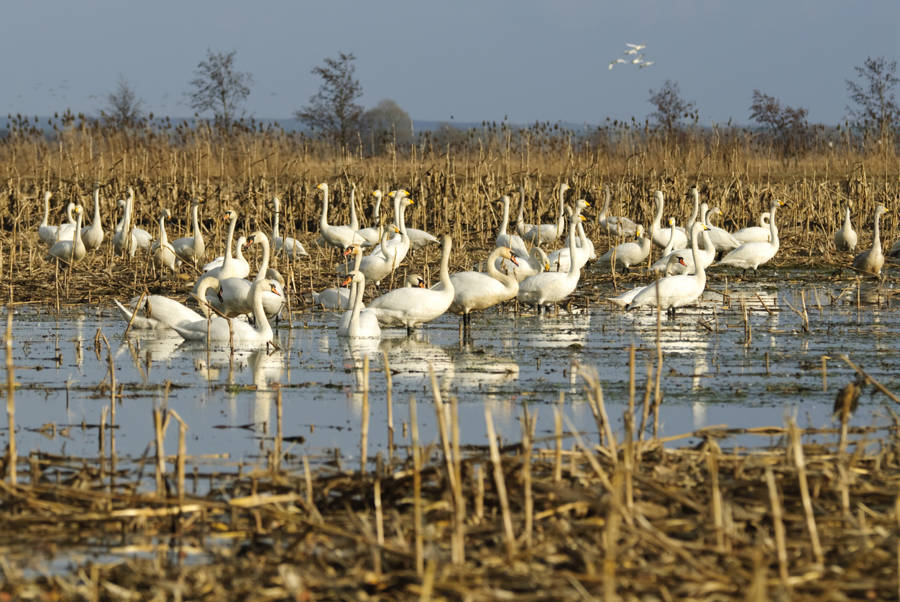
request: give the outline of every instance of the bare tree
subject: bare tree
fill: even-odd
[[[683,119],[690,118],[696,121],[698,117],[695,102],[682,99],[678,84],[667,79],[658,91],[650,90],[649,102],[656,107],[656,111],[650,115],[667,134],[671,134],[682,127],[681,123]]]
[[[862,66],[854,67],[859,82],[845,80],[853,106],[847,106],[848,116],[860,130],[885,142],[890,142],[900,126],[900,109],[895,98],[894,89],[900,81],[896,74],[897,60],[890,61],[883,57],[874,58],[868,57]]]
[[[758,90],[754,90],[750,111],[750,118],[763,126],[772,139],[785,155],[794,155],[808,148],[809,142],[809,130],[806,117],[808,113],[807,109],[800,107],[796,108],[781,104],[776,98],[762,93]]]
[[[240,72],[235,69],[235,50],[228,52],[217,52],[207,49],[207,58],[199,63],[194,71],[195,77],[189,82],[193,89],[188,95],[191,107],[198,112],[213,111],[216,123],[228,128],[234,120],[239,108],[249,95],[253,78],[249,72]]]
[[[386,99],[381,101],[373,108],[364,112],[360,118],[361,132],[364,143],[370,146],[370,152],[379,153],[388,143],[393,142],[398,145],[405,146],[412,142],[413,134],[412,121],[408,113],[401,108],[394,100]]]
[[[357,132],[363,111],[363,107],[355,102],[362,96],[362,88],[358,80],[354,77],[355,67],[353,63],[355,56],[351,53],[342,53],[336,58],[324,58],[324,65],[313,68],[312,73],[319,76],[322,81],[319,91],[310,98],[309,104],[295,112],[295,117],[312,129],[331,137],[342,146],[346,146]]]
[[[124,76],[120,74],[115,90],[109,93],[106,98],[106,106],[99,111],[104,121],[113,125],[125,127],[137,125],[143,117],[143,101],[137,97],[136,93]]]

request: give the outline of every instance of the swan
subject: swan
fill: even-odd
[[[258,272],[253,282],[243,278],[231,277],[219,280],[218,298],[221,302],[221,311],[228,317],[235,317],[239,315],[251,313],[253,308],[251,292],[253,284],[267,278],[274,282],[278,290],[276,295],[264,290],[262,298],[263,307],[267,317],[272,318],[280,314],[284,306],[285,301],[283,289],[278,281],[269,277],[270,247],[268,238],[262,231],[256,231],[242,245],[248,247],[256,243],[262,246],[263,253]]]
[[[584,217],[580,214],[584,208],[590,207],[589,203],[583,199],[579,199],[576,203],[576,229],[575,260],[578,264],[579,269],[583,268],[586,263],[592,258],[596,258],[593,248],[593,243],[587,238],[583,226]],[[552,252],[549,256],[550,262],[553,271],[562,272],[567,272],[569,268],[570,257],[571,257],[568,246]],[[573,211],[566,207],[567,216]]]
[[[371,246],[377,245],[380,241],[383,228],[379,227],[369,227],[357,230],[357,234],[364,239],[364,245]],[[372,193],[376,200],[373,212],[373,219],[375,224],[380,224],[380,209],[384,194],[380,189],[376,189]]]
[[[708,229],[705,233],[711,241],[716,251],[722,251],[727,252],[740,246],[741,242],[733,237],[733,235],[724,229],[716,226],[710,222],[711,216],[716,215],[721,215],[722,211],[718,206],[708,210],[708,204],[704,203],[701,206],[701,218]]]
[[[609,186],[605,186],[605,201],[597,219],[599,225],[603,229],[610,235],[627,237],[634,236],[637,230],[637,224],[633,221],[626,217],[607,216],[611,200],[611,190]]]
[[[670,226],[670,228],[674,228],[674,234],[667,228],[661,228],[661,223],[664,205],[664,197],[662,191],[658,190],[654,194],[654,198],[656,206],[656,213],[652,223],[650,232],[653,243],[662,248],[668,244],[670,237],[674,235],[674,239],[673,244],[675,248],[682,248],[687,247],[688,243],[687,235],[682,227]],[[696,219],[696,211],[693,218]]]
[[[49,252],[50,256],[67,263],[75,263],[83,259],[86,254],[86,249],[83,243],[81,231],[82,224],[83,210],[81,206],[76,206],[73,211],[76,220],[75,229],[75,236],[74,240],[58,240],[51,246]]]
[[[354,281],[349,288],[344,287],[336,288],[329,288],[319,292],[312,291],[313,303],[327,309],[350,309],[354,294],[356,285]],[[349,273],[360,270],[359,269],[363,255],[360,244],[353,244],[344,251],[344,255],[354,255],[354,267]]]
[[[246,278],[249,274],[249,263],[243,258],[242,253],[243,241],[239,239],[238,244],[237,257],[232,257],[234,231],[238,217],[237,211],[230,209],[224,212],[222,219],[229,222],[226,244],[226,251],[225,255],[203,266],[204,275],[213,275],[222,280],[233,277],[242,278]]]
[[[57,228],[57,240],[66,240],[70,241],[74,240],[75,226],[74,207],[75,209],[76,204],[72,202],[68,202],[66,208],[67,221],[60,224]]]
[[[419,250],[430,244],[440,242],[435,236],[423,230],[410,227],[406,228],[412,250]],[[391,194],[399,194],[407,197],[410,193],[404,189]]]
[[[695,222],[692,228],[692,242],[691,247],[694,263],[697,268],[694,274],[684,274],[665,276],[659,279],[636,294],[633,300],[625,306],[626,311],[644,306],[655,306],[659,305],[660,309],[665,309],[670,316],[674,316],[676,309],[693,303],[702,295],[706,284],[706,273],[699,256],[699,231],[705,231],[706,227],[702,222]]]
[[[449,263],[452,241],[450,235],[445,235],[443,239],[440,272],[440,289],[403,288],[390,291],[371,301],[368,306],[376,312],[379,322],[386,324],[400,324],[407,326],[407,332],[411,333],[413,327],[437,318],[448,310],[454,299],[454,286],[449,275]]]
[[[132,328],[142,330],[160,330],[171,328],[176,324],[184,325],[188,323],[206,320],[210,311],[207,304],[200,303],[201,314],[170,298],[156,294],[147,296],[142,304],[145,316],[134,315],[138,308],[128,308],[114,298],[114,302],[126,322],[131,323]],[[199,299],[204,299],[208,290],[218,285],[218,280],[213,276],[207,276],[200,279],[197,290]]]
[[[607,297],[606,300],[624,309],[647,285],[640,285],[629,290],[615,297]],[[671,254],[668,259],[666,266],[664,276],[674,275],[682,266],[686,267],[686,262],[683,254]]]
[[[752,242],[744,243],[728,253],[719,261],[719,265],[729,265],[745,269],[755,269],[771,260],[779,250],[780,244],[777,228],[775,224],[775,210],[784,203],[774,198],[771,203],[769,212],[770,240],[766,242]]]
[[[99,197],[99,182],[95,182],[93,188],[94,215],[90,226],[82,227],[82,240],[87,250],[94,250],[100,247],[104,239],[100,210]]]
[[[455,313],[462,314],[464,327],[468,327],[470,320],[470,313],[474,311],[483,310],[516,297],[519,289],[519,283],[515,276],[501,272],[497,269],[496,264],[500,258],[510,260],[513,264],[518,265],[517,257],[514,251],[508,247],[495,247],[487,259],[487,273],[472,271],[457,272],[450,276],[454,290],[454,295],[450,310]]]
[[[574,292],[580,277],[580,269],[576,261],[571,261],[567,272],[545,272],[529,277],[520,283],[517,296],[520,301],[538,306],[539,313],[542,306],[554,303],[558,303]],[[568,243],[571,257],[575,255],[576,221],[577,216],[574,211],[569,223]]]
[[[853,268],[859,271],[875,275],[880,275],[885,260],[880,239],[880,222],[881,216],[887,212],[886,208],[883,204],[879,204],[876,209],[874,220],[874,231],[872,247],[856,256],[853,262]]]
[[[502,218],[498,233],[495,239],[495,247],[508,247],[519,257],[524,257],[528,255],[524,241],[518,234],[508,234],[507,231],[509,224],[509,213],[510,197],[507,195],[502,195],[500,199],[502,206]]]
[[[365,275],[360,271],[352,271],[341,284],[345,286],[352,283],[355,287],[355,293],[351,309],[347,311],[341,316],[338,329],[338,336],[356,338],[376,338],[381,336],[381,331],[375,311],[368,308],[364,309],[362,301],[365,287]]]
[[[132,226],[134,207],[134,193],[133,188],[129,186],[127,190],[126,200],[124,202],[124,215],[118,226],[113,239],[116,252],[121,255],[127,255],[133,258],[137,250],[141,249],[149,251],[153,237],[145,230],[136,226]],[[120,201],[119,205],[121,208],[122,204]]]
[[[159,221],[159,240],[152,243],[151,248],[151,255],[154,265],[158,268],[167,268],[174,273],[181,262],[177,255],[173,246],[169,243],[165,228],[165,220],[171,216],[169,209],[163,209]]]
[[[46,190],[43,195],[44,213],[43,218],[38,229],[38,233],[40,240],[49,245],[52,245],[57,239],[59,225],[49,225],[49,214],[50,210],[49,206],[49,202],[52,196],[52,192]]]
[[[328,218],[328,209],[329,189],[328,184],[323,182],[318,185],[317,189],[322,191],[323,194],[322,211],[320,219],[320,232],[325,242],[332,246],[343,250],[354,243],[361,243],[365,240],[355,232],[357,231],[349,226],[339,225],[329,225],[327,220]]]
[[[769,222],[770,215],[769,212],[763,212],[759,217],[758,221],[759,225],[746,227],[732,233],[733,237],[742,244],[748,242],[769,242],[771,238],[771,232]]]
[[[692,274],[695,270],[694,257],[689,248],[674,250],[665,255],[651,266],[651,270],[658,272],[666,271],[666,273],[677,274],[687,273]],[[698,251],[698,257],[703,268],[706,269],[715,261],[716,250],[710,236],[709,227],[704,223],[704,227],[701,231],[701,241],[703,244],[703,250]],[[669,260],[675,256],[682,257],[682,261],[670,265]]]
[[[205,243],[199,223],[198,213],[201,200],[194,197],[191,201],[191,215],[193,235],[189,237],[182,237],[171,241],[171,245],[178,256],[182,261],[196,265],[205,256]]]
[[[396,196],[395,201],[399,217],[399,228],[400,238],[395,242],[389,240],[379,245],[369,254],[362,259],[359,270],[363,272],[367,281],[378,283],[396,269],[405,258],[409,251],[411,244],[405,222],[405,211],[407,206],[414,204],[413,200],[407,197]],[[337,269],[339,275],[347,275],[346,265],[342,264]]]
[[[550,260],[547,254],[539,247],[536,246],[531,248],[530,252],[523,257],[516,254],[517,263],[513,263],[510,259],[499,258],[495,263],[496,269],[512,274],[516,279],[520,283],[527,278],[551,269]]]
[[[233,345],[260,345],[272,342],[273,332],[263,308],[263,292],[269,292],[275,295],[279,295],[277,283],[263,278],[253,284],[251,293],[252,297],[254,326],[244,321],[216,316],[194,322],[175,324],[171,327],[185,340],[212,343],[229,343]]]
[[[290,259],[296,259],[300,257],[308,257],[309,255],[300,241],[292,237],[282,237],[279,232],[280,212],[280,200],[277,196],[272,198],[272,202],[274,209],[274,219],[272,241],[272,250],[274,255],[284,252],[285,256]]]
[[[644,229],[642,225],[638,225],[633,241],[622,243],[609,250],[598,259],[597,262],[601,269],[612,268],[613,257],[615,260],[615,268],[621,268],[627,271],[633,266],[638,265],[645,261],[649,255],[651,248],[651,240],[644,237]],[[670,238],[674,238],[674,218],[670,218],[670,229],[668,230],[670,234]]]
[[[564,199],[565,193],[570,187],[566,182],[559,185],[559,197],[558,218],[556,224],[546,224],[528,225],[521,222],[517,224],[517,228],[521,225],[524,229],[519,231],[519,233],[525,241],[535,245],[556,240],[561,236],[565,229],[566,218],[564,214]]]
[[[845,215],[842,227],[834,233],[834,242],[838,251],[852,251],[855,249],[858,239],[857,233],[853,230],[851,222],[851,211],[848,205],[845,210]]]

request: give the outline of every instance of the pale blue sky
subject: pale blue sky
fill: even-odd
[[[647,93],[668,78],[678,82],[684,97],[697,103],[703,125],[730,119],[746,124],[752,90],[756,88],[793,106],[807,107],[812,122],[836,123],[843,118],[848,100],[844,81],[869,55],[900,59],[900,0],[760,0],[737,2],[703,0],[592,2],[587,0],[447,1],[412,0],[291,2],[230,0],[198,1],[53,0],[5,4],[0,32],[0,53],[3,57],[0,111],[45,115],[64,108],[96,114],[121,72],[154,113],[186,117],[192,113],[184,98],[194,68],[208,49],[237,51],[237,66],[256,78],[246,108],[254,117],[287,117],[308,101],[320,83],[309,71],[325,57],[353,51],[366,107],[391,97],[415,119],[459,122],[504,119],[523,124],[537,120],[599,123],[605,118],[645,117],[651,110]],[[639,70],[630,65],[608,70],[609,61],[621,55],[626,42],[644,43],[653,67]]]

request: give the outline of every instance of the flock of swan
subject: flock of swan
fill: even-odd
[[[355,188],[350,191],[350,225],[328,223],[329,185],[322,182],[318,243],[340,251],[345,259],[335,266],[335,274],[343,278],[341,286],[312,293],[314,305],[340,312],[337,335],[352,338],[379,338],[383,327],[405,327],[408,332],[449,312],[461,315],[461,331],[469,330],[472,314],[514,299],[541,309],[565,302],[576,290],[586,264],[595,259],[594,269],[616,271],[648,265],[653,281],[608,299],[613,305],[629,310],[648,306],[673,315],[677,309],[697,303],[706,288],[706,270],[715,264],[754,271],[774,258],[780,247],[776,210],[784,204],[774,199],[757,224],[730,233],[710,221],[723,211],[700,201],[698,189],[692,187],[693,211],[683,228],[671,216],[663,227],[664,197],[660,190],[654,193],[655,212],[649,229],[627,217],[609,215],[611,196],[609,188],[596,220],[601,230],[624,241],[598,256],[582,225],[590,204],[585,198],[566,203],[567,184],[558,185],[558,218],[552,223],[527,224],[522,200],[513,233],[510,229],[510,196],[501,196],[502,218],[493,248],[479,268],[450,274],[451,236],[438,237],[406,226],[406,208],[415,204],[406,190],[374,191],[376,216],[385,197],[392,205],[393,223],[360,229],[354,202]],[[158,270],[176,271],[182,263],[194,266],[200,274],[191,290],[200,312],[164,295],[143,296],[127,305],[114,301],[131,329],[172,331],[186,340],[219,345],[263,346],[273,341],[272,321],[285,307],[284,278],[268,265],[273,253],[296,259],[309,255],[300,241],[279,234],[280,200],[272,199],[273,225],[270,235],[260,231],[234,239],[239,214],[231,208],[219,217],[227,226],[225,254],[204,265],[206,248],[199,222],[200,200],[191,201],[192,235],[169,241],[165,227],[170,212],[163,210],[158,220],[158,237],[132,224],[135,192],[128,187],[126,198],[117,202],[122,214],[111,239],[118,255],[133,257],[137,251],[147,252]],[[51,192],[44,193],[44,217],[38,228],[39,239],[48,246],[49,259],[74,265],[104,241],[99,201],[99,185],[93,186],[94,216],[90,226],[83,226],[84,207],[69,202],[66,223],[49,225]],[[441,242],[440,280],[428,289],[420,276],[411,274],[402,286],[365,301],[368,284],[378,293],[381,284],[401,266],[412,250]],[[854,270],[879,276],[885,259],[880,240],[880,219],[887,209],[880,204],[875,213],[873,246],[853,258]],[[848,207],[841,229],[833,235],[837,250],[854,252],[857,242]],[[252,268],[242,253],[255,244],[262,248],[261,262],[253,280],[248,279]],[[660,259],[651,265],[648,259],[653,245],[662,249]],[[565,244],[548,254],[543,248],[557,243],[565,235]],[[900,254],[900,242],[889,252]]]

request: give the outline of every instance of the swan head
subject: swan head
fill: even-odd
[[[673,217],[669,217],[667,221],[669,227],[674,227],[676,222],[675,218]]]
[[[590,208],[591,206],[589,202],[585,199],[579,199],[575,202],[575,206],[576,210],[582,210],[586,208]]]
[[[131,186],[127,187],[127,194],[128,200],[133,200],[134,196],[134,192],[133,188]]]
[[[277,296],[282,296],[278,286],[277,282],[273,281],[269,281],[267,286],[268,290],[268,292],[270,292]]]
[[[202,204],[203,202],[200,198],[196,197],[195,197],[191,199],[191,206],[198,206]]]
[[[507,195],[503,195],[496,201],[504,206],[508,206],[510,202],[510,197]]]
[[[406,276],[405,282],[407,287],[418,288],[426,288],[424,279],[421,275],[417,274],[410,274]]]
[[[349,256],[353,255],[354,256],[362,253],[362,249],[360,243],[352,243],[345,248],[343,252],[343,256]]]
[[[78,216],[82,214],[83,210],[81,206],[80,205],[76,205],[72,210],[74,216]]]
[[[161,213],[161,218],[165,220],[166,219],[170,219],[171,215],[170,211],[166,208],[164,208]]]
[[[280,199],[276,196],[272,198],[271,202],[274,208],[275,212],[279,212],[281,202]]]
[[[321,183],[316,186],[317,190],[322,190],[323,192],[327,193],[328,189],[328,184],[324,182],[322,183]]]
[[[660,190],[656,190],[654,194],[654,196],[655,202],[661,205],[663,203],[664,199],[663,192]]]
[[[357,270],[353,270],[345,277],[341,283],[341,286],[346,286],[355,281],[358,282],[364,282],[364,275],[361,271]]]
[[[685,260],[682,256],[675,256],[674,259],[677,263],[687,268],[687,264]]]
[[[120,209],[124,210],[124,209],[126,205],[126,201],[123,199],[118,199],[117,202],[117,207]]]
[[[510,247],[500,247],[500,257],[510,260],[514,265],[519,266],[518,258],[515,254]]]
[[[636,239],[641,239],[644,233],[644,229],[642,225],[638,225],[636,229],[635,236]],[[674,224],[674,218],[669,218],[672,220],[672,224]]]
[[[255,243],[269,243],[268,238],[266,234],[260,231],[256,231],[247,238],[245,242],[245,248],[250,246]]]
[[[237,213],[235,210],[229,209],[224,212],[222,216],[222,220],[227,222],[230,221],[237,221]]]
[[[43,197],[44,195],[44,200],[45,204],[47,201],[48,203],[51,198],[53,193],[49,191],[45,191]]]
[[[560,184],[560,195],[564,195],[566,191],[570,189],[570,186],[565,182]]]

